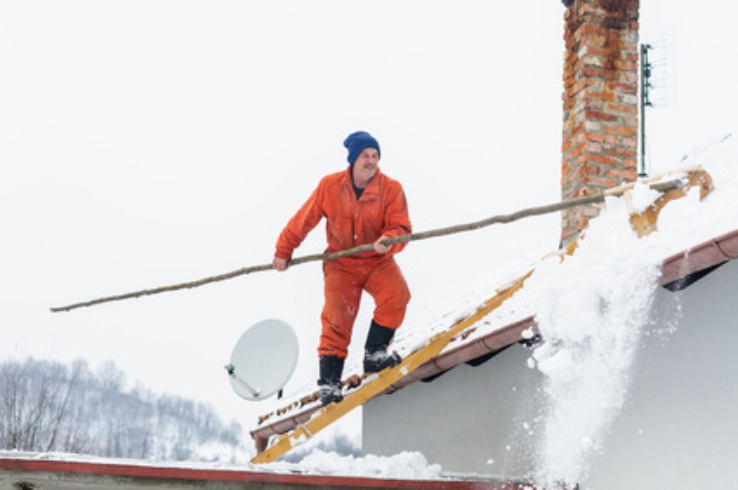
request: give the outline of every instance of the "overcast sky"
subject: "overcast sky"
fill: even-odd
[[[0,0],[0,197],[2,233],[0,244],[0,359],[87,359],[93,368],[110,359],[126,372],[129,382],[205,401],[248,427],[271,405],[241,401],[231,390],[224,369],[236,340],[251,324],[276,316],[295,326],[301,342],[298,371],[285,389],[294,391],[317,378],[316,348],[322,302],[322,278],[319,264],[305,264],[282,274],[270,271],[196,289],[53,314],[48,307],[189,280],[271,261],[274,243],[282,227],[324,174],[345,168],[344,136],[357,129],[369,130],[382,144],[382,170],[404,184],[416,232],[559,200],[563,7],[557,0],[515,2],[410,0],[360,1],[23,1]],[[738,38],[724,2],[642,0],[641,33],[644,38],[674,42],[672,105],[648,111],[650,169],[677,167],[681,156],[735,129]],[[477,281],[513,260],[532,261],[558,245],[558,215],[410,245],[398,258],[413,292],[409,320],[431,302],[454,300],[443,292]],[[371,313],[371,300],[367,298],[356,326],[352,357],[360,354]],[[324,249],[322,224],[301,247],[298,256]]]

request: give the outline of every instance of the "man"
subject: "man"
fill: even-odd
[[[385,246],[381,240],[412,233],[405,194],[400,184],[382,173],[378,166],[381,154],[378,141],[367,132],[359,131],[348,136],[343,143],[348,153],[348,169],[325,176],[307,201],[291,219],[278,238],[273,265],[278,272],[286,270],[294,251],[322,218],[326,218],[327,253],[372,243],[374,250],[323,262],[325,302],[321,317],[322,328],[318,350],[320,374],[318,382],[323,405],[342,400],[341,378],[355,319],[358,312],[362,291],[367,291],[375,300],[375,309],[365,345],[364,372],[371,373],[397,365],[401,360],[397,353],[388,353],[387,348],[392,340],[396,329],[401,325],[411,296],[403,275],[393,257],[405,247],[406,243]]]

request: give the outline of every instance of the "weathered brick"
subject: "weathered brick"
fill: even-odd
[[[637,106],[639,102],[637,95],[633,94],[618,93],[612,95],[616,96],[617,101],[623,104],[627,104]]]
[[[603,123],[599,121],[585,120],[583,124],[586,131],[590,133],[599,133],[603,132],[604,127]]]
[[[574,145],[567,155],[570,157],[575,157],[583,153],[585,149],[585,145],[580,143],[575,145]]]
[[[610,122],[619,120],[619,117],[617,115],[601,111],[597,111],[591,110],[593,111],[585,111],[584,116],[588,119],[596,121],[608,121]]]
[[[576,135],[575,140],[578,144],[583,144],[589,141],[589,132],[581,132]]]
[[[637,164],[637,158],[633,157],[635,158],[631,158],[625,159],[623,163],[625,168],[629,169],[633,169],[633,170],[637,169],[638,162]]]
[[[587,135],[589,141],[599,142],[597,143],[603,144],[605,141],[606,136],[604,133],[600,132],[592,132]]]
[[[602,174],[602,168],[598,165],[583,165],[582,167],[583,171],[582,173],[587,176],[598,175]]]
[[[638,130],[636,126],[631,124],[627,124],[625,120],[623,125],[605,125],[604,129],[606,133],[617,135],[626,136],[637,136]]]
[[[592,184],[597,187],[601,189],[605,189],[609,188],[614,187],[618,184],[618,180],[611,177],[607,177],[593,176],[589,178],[588,183]]]
[[[621,162],[625,159],[636,155],[635,148],[631,148],[620,145],[616,145],[609,149],[609,154],[613,156],[618,158]]]
[[[618,81],[622,83],[629,84],[638,84],[638,76],[637,72],[628,72],[620,71],[619,74]]]
[[[614,63],[615,68],[619,70],[631,70],[637,73],[638,65],[637,61],[635,61],[620,59],[622,60],[615,60]]]
[[[606,74],[605,70],[600,66],[596,66],[588,65],[581,68],[579,73],[584,77],[588,77],[605,78]]]
[[[619,160],[615,157],[610,155],[593,154],[589,153],[583,153],[577,157],[576,162],[581,165],[584,164],[590,164],[594,163],[610,165],[617,165]]]
[[[619,81],[617,82],[611,82],[608,84],[608,88],[619,93],[628,94],[638,94],[638,87],[637,83],[623,83]]]
[[[607,177],[620,179],[622,181],[634,181],[637,177],[635,169],[618,169],[612,168],[606,170],[604,175]]]
[[[638,112],[638,107],[635,105],[624,104],[612,103],[608,103],[606,109],[607,112],[620,115],[620,114],[624,114],[628,115],[637,114]]]

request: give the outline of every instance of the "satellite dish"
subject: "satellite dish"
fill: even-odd
[[[284,321],[276,319],[269,319],[256,323],[243,334],[234,347],[229,365],[225,366],[228,373],[231,385],[235,392],[244,399],[255,401],[266,399],[279,391],[286,383],[294,371],[298,356],[298,339],[292,327]]]

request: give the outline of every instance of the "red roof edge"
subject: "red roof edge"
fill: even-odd
[[[738,258],[738,229],[700,244],[696,246],[676,254],[664,260],[659,281],[661,285],[668,284],[692,274],[733,259]]]
[[[391,386],[388,392],[396,391],[416,381],[425,379],[442,373],[462,363],[473,360],[485,355],[499,351],[515,343],[525,340],[523,334],[525,330],[531,329],[537,334],[537,325],[532,315],[526,318],[498,329],[451,349],[446,350]]]
[[[204,469],[150,465],[122,464],[111,462],[94,462],[16,458],[0,457],[0,471],[59,473],[78,475],[93,475],[138,478],[220,482],[238,482],[264,484],[288,484],[308,486],[366,488],[430,489],[435,490],[520,490],[533,488],[529,483],[478,479],[420,480],[387,479],[379,478],[260,472],[256,472],[234,469]]]

